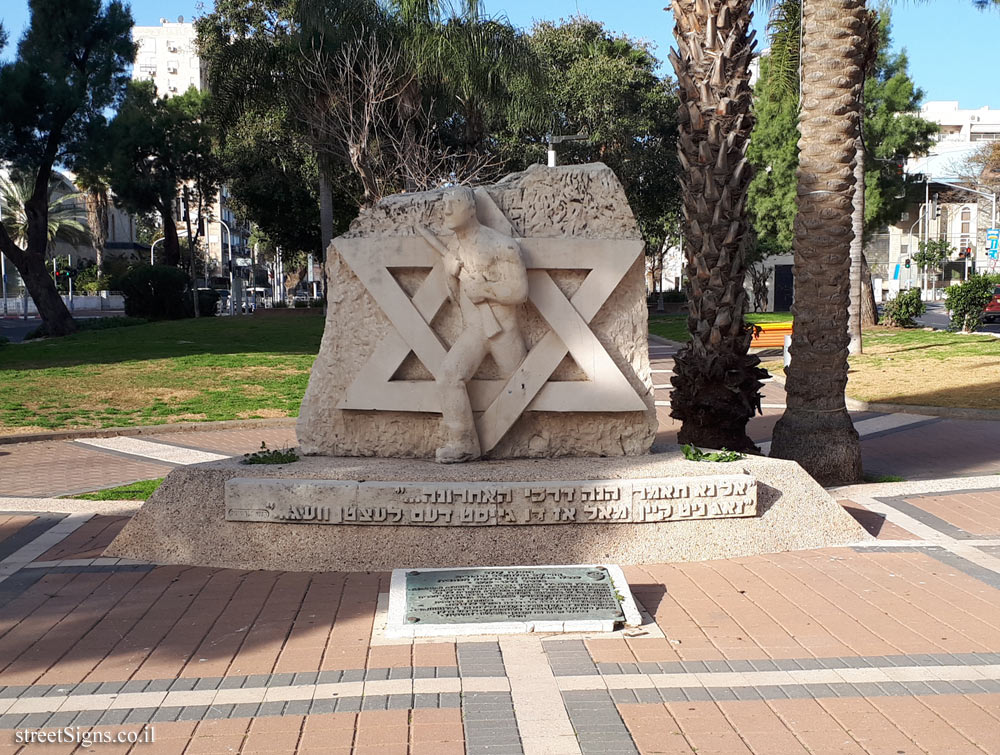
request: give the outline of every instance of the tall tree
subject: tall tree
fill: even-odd
[[[802,96],[799,123],[800,145],[794,249],[797,294],[792,309],[795,320],[786,385],[787,408],[773,430],[771,456],[796,460],[823,485],[857,482],[862,476],[859,436],[846,409],[844,392],[847,380],[847,312],[850,282],[850,243],[853,235],[851,215],[857,140],[860,132],[860,91],[864,82],[862,36],[866,20],[863,0],[805,0],[802,19]]]
[[[61,241],[75,247],[88,245],[92,238],[86,211],[80,208],[85,198],[83,193],[66,189],[66,184],[55,174],[51,179],[46,193],[47,221],[45,231],[46,251],[51,254],[56,243]],[[4,225],[16,245],[25,246],[30,233],[29,206],[35,186],[29,176],[9,178],[0,178],[0,200],[3,206]]]
[[[544,73],[541,83],[528,77],[512,84],[522,100],[537,99],[546,110],[547,124],[506,122],[493,137],[505,171],[521,170],[533,163],[546,163],[545,134],[587,134],[587,140],[560,144],[560,163],[604,162],[614,170],[622,184],[651,253],[662,248],[666,236],[676,234],[680,195],[677,184],[676,125],[677,100],[672,79],[658,74],[659,62],[648,44],[610,31],[600,22],[581,16],[557,23],[537,22],[527,40]]]
[[[152,81],[131,82],[122,104],[110,127],[108,166],[109,183],[119,202],[131,212],[142,213],[155,211],[159,214],[164,235],[164,262],[169,265],[180,265],[181,253],[176,223],[178,219],[175,210],[182,186],[189,183],[193,189],[187,193],[202,207],[216,188],[219,176],[209,125],[205,120],[206,96],[192,87],[182,95],[171,98],[158,98]]]
[[[671,415],[682,421],[678,442],[738,450],[757,450],[746,433],[746,423],[760,408],[760,389],[766,372],[759,367],[759,357],[748,353],[752,333],[743,319],[748,305],[744,286],[748,231],[746,196],[752,171],[745,154],[753,122],[749,69],[753,49],[750,0],[673,0],[677,49],[669,54],[679,83],[678,138],[684,220],[684,244],[687,260],[688,325],[692,338],[675,357]]]
[[[132,18],[127,5],[115,0],[102,7],[101,0],[29,0],[30,19],[28,29],[18,44],[16,60],[0,65],[0,160],[11,163],[15,171],[31,177],[32,191],[25,204],[27,235],[22,246],[13,241],[4,221],[0,221],[0,250],[14,263],[34,301],[49,334],[62,335],[75,331],[75,324],[45,267],[48,220],[48,190],[55,163],[72,168],[88,141],[105,128],[105,111],[117,103],[123,92],[134,53],[131,37]]]

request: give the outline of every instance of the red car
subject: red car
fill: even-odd
[[[985,309],[983,315],[984,321],[990,323],[1000,320],[1000,286],[997,286],[994,291],[994,295],[992,299]]]

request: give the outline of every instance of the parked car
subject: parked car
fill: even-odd
[[[992,299],[985,309],[983,317],[984,321],[990,323],[1000,320],[1000,284],[994,289],[994,294]]]

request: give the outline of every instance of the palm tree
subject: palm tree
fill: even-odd
[[[49,253],[53,250],[57,242],[61,241],[77,247],[89,244],[91,240],[83,194],[78,191],[64,192],[65,184],[59,177],[53,177],[49,183],[47,197],[48,210],[46,236]],[[3,206],[4,223],[14,242],[21,246],[27,244],[28,231],[27,204],[33,191],[33,183],[28,177],[0,177],[0,200]]]
[[[802,17],[802,85],[799,129],[801,134],[794,247],[797,294],[792,309],[795,321],[786,386],[787,408],[773,431],[771,456],[796,460],[823,485],[853,482],[861,478],[860,440],[845,406],[845,391],[847,379],[847,315],[850,286],[850,252],[857,139],[860,135],[860,92],[864,79],[864,49],[862,42],[866,27],[864,0],[806,0]]]
[[[672,0],[677,48],[669,54],[679,83],[678,138],[684,217],[683,226],[691,341],[675,356],[671,415],[682,421],[678,441],[713,448],[757,450],[746,433],[746,423],[760,408],[760,389],[767,372],[759,367],[759,357],[747,354],[752,334],[744,320],[748,300],[744,289],[746,244],[750,234],[744,205],[752,173],[745,152],[753,123],[749,69],[753,48],[750,7],[753,0]]]

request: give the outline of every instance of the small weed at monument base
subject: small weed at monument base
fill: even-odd
[[[745,458],[746,455],[723,448],[719,451],[710,452],[706,452],[690,444],[683,444],[681,449],[685,459],[692,461],[723,462],[731,462],[740,460]]]
[[[270,464],[275,465],[295,462],[299,460],[299,456],[292,450],[287,448],[283,449],[268,449],[265,442],[262,442],[260,450],[254,453],[245,454],[241,463],[250,465],[253,464]]]

